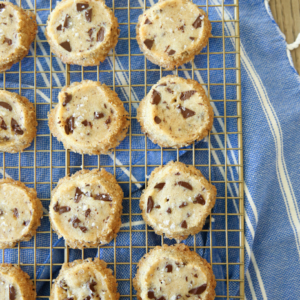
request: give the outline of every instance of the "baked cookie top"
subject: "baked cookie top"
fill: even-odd
[[[76,260],[71,263],[67,263],[63,264],[62,268],[52,287],[50,300],[69,300],[73,299],[84,300],[100,299],[105,300],[119,300],[119,295],[117,292],[117,283],[115,278],[113,277],[111,269],[106,268],[106,263],[96,257],[94,261],[90,258],[83,260]]]
[[[178,77],[179,76],[171,75],[161,78],[151,89],[144,99],[140,103],[137,114],[137,118],[141,125],[142,129],[154,143],[156,143],[163,147],[181,147],[189,145],[196,140],[200,140],[207,136],[212,127],[213,121],[213,110],[203,88],[197,81]]]
[[[51,113],[49,117],[49,124],[51,132],[61,141],[64,143],[65,147],[80,153],[93,154],[105,153],[110,149],[115,147],[125,138],[129,123],[127,119],[127,113],[121,101],[118,97],[116,93],[111,90],[104,84],[97,82],[87,80],[79,83],[75,83],[62,89],[58,96],[59,102],[56,107]]]
[[[146,11],[139,18],[137,29],[137,40],[142,50],[146,55],[149,60],[161,66],[171,69],[188,61],[206,45],[211,31],[211,25],[204,11],[200,9],[190,1],[186,0],[161,0]]]
[[[195,299],[210,300],[214,299],[216,282],[211,267],[206,260],[200,257],[196,252],[190,251],[186,245],[182,244],[171,246],[156,247],[143,257],[138,264],[138,270],[135,279],[132,281],[137,292],[138,299],[146,300],[156,299],[160,300],[173,299],[186,299],[191,300]]]
[[[108,243],[115,237],[121,226],[121,217],[123,192],[113,175],[102,169],[101,171],[95,170],[91,171],[83,170],[76,173],[73,176],[64,178],[59,181],[57,187],[53,190],[49,210],[50,220],[54,229],[60,237],[62,235],[71,248],[94,247]]]
[[[202,228],[206,219],[215,203],[216,195],[216,188],[206,180],[199,170],[192,166],[188,166],[179,162],[170,162],[166,165],[155,169],[151,174],[148,184],[141,197],[140,202],[140,206],[145,222],[153,228],[157,234],[164,234],[169,238],[174,238],[179,241],[188,237],[188,235],[198,233]]]

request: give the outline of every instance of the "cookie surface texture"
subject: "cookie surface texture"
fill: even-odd
[[[65,177],[59,181],[57,187],[53,190],[49,210],[50,220],[53,228],[59,236],[64,238],[69,246],[73,248],[94,247],[109,243],[116,235],[120,228],[121,224],[122,203],[123,193],[114,176],[107,172],[103,169],[99,171],[95,169],[91,171],[85,170],[79,171],[70,177]]]
[[[151,89],[144,99],[140,103],[137,112],[137,118],[140,123],[143,132],[155,143],[163,147],[169,147],[178,148],[186,146],[194,142],[202,139],[208,135],[212,128],[213,122],[213,109],[205,92],[201,85],[196,80],[185,79],[174,75],[170,75],[160,79]]]
[[[96,257],[94,261],[90,258],[83,260],[76,260],[71,263],[64,263],[57,278],[52,286],[50,300],[64,300],[68,299],[89,300],[95,299],[108,300],[119,300],[119,293],[117,293],[117,283],[115,278],[112,274],[112,270],[106,267],[106,263]]]
[[[166,237],[171,239],[173,238],[179,241],[185,239],[190,235],[198,233],[202,228],[206,219],[215,203],[216,197],[216,188],[207,181],[198,169],[192,166],[188,166],[180,162],[170,162],[166,165],[155,169],[151,174],[148,184],[141,197],[140,202],[140,207],[142,211],[142,215],[146,223],[154,229],[157,235],[165,234]]]
[[[14,300],[36,300],[36,293],[32,282],[28,274],[21,270],[21,268],[17,266],[9,264],[0,264],[0,293],[1,299]]]
[[[37,194],[35,190],[27,187],[21,182],[10,179],[1,179],[0,182],[0,248],[9,248],[14,247],[17,242],[24,241],[29,241],[36,232],[37,227],[40,226],[40,220],[43,214],[41,201],[37,198]]]
[[[147,300],[156,299],[160,300],[173,299],[194,300],[198,299],[205,300],[213,300],[215,296],[216,281],[211,267],[209,263],[195,252],[189,250],[187,246],[183,244],[178,244],[174,246],[163,245],[162,247],[158,246],[153,249],[143,257],[138,264],[138,270],[133,281],[134,288],[137,290],[137,296],[139,300]]]
[[[209,37],[211,33],[211,25],[205,12],[199,8],[189,0],[161,0],[140,15],[136,29],[136,37],[141,50],[151,62],[167,69],[173,69],[191,60],[207,45]]]
[[[104,84],[92,81],[82,81],[63,88],[58,97],[59,101],[55,108],[51,112],[49,116],[49,126],[52,133],[58,140],[63,142],[65,148],[84,154],[104,154],[111,149],[116,147],[126,136],[129,124],[127,117],[128,114],[125,109],[122,102],[118,97],[118,95]]]
[[[12,65],[16,63],[25,57],[29,51],[30,45],[33,41],[36,35],[37,31],[37,27],[36,18],[35,14],[29,11],[26,11],[19,7],[8,2],[0,1],[0,30],[1,34],[0,39],[0,72],[10,69]]]
[[[36,128],[37,124],[35,111],[34,106],[28,99],[17,94],[1,90],[0,93],[0,151],[15,153],[21,151],[26,148],[29,147],[33,139],[36,135]]]
[[[104,61],[109,51],[116,46],[119,34],[118,23],[117,19],[109,8],[105,4],[104,0],[62,0],[55,8],[49,17],[45,34],[53,52],[65,63],[86,66],[94,66]]]

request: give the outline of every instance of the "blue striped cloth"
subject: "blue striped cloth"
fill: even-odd
[[[247,299],[299,299],[300,217],[298,203],[300,188],[297,176],[300,165],[298,145],[300,137],[296,131],[299,127],[300,93],[299,77],[292,65],[285,41],[271,15],[267,1],[259,0],[240,0],[240,18],[243,130],[245,178],[245,294]],[[179,151],[179,160],[187,164],[197,164],[202,173],[218,188],[218,198],[212,216],[204,227],[204,231],[184,241],[191,247],[197,246],[197,252],[211,262],[218,282],[216,292],[221,300],[240,295],[240,262],[239,238],[240,220],[236,215],[241,209],[238,199],[240,187],[238,182],[223,183],[227,174],[227,181],[238,181],[238,165],[239,158],[237,126],[237,106],[234,100],[238,97],[236,84],[236,66],[235,29],[234,0],[225,0],[223,9],[221,0],[195,0],[198,5],[208,5],[209,20],[220,21],[224,9],[224,34],[229,38],[219,38],[223,33],[222,22],[214,22],[209,47],[210,56],[206,55],[207,48],[195,58],[194,65],[199,70],[192,73],[190,62],[179,69],[177,75],[198,80],[208,90],[216,116],[211,136],[196,144],[194,156],[190,146]],[[5,75],[0,74],[0,86],[21,94],[37,104],[38,132],[36,143],[21,154],[0,154],[1,174],[5,163],[5,175],[26,182],[29,187],[36,187],[39,196],[43,201],[45,215],[36,238],[22,243],[18,255],[18,248],[5,250],[4,262],[25,264],[21,267],[34,279],[34,259],[37,264],[36,272],[38,296],[50,296],[50,278],[55,278],[64,260],[64,241],[49,233],[50,227],[47,212],[51,190],[59,179],[65,176],[65,154],[63,146],[54,138],[50,141],[47,117],[51,95],[54,104],[61,88],[66,84],[65,65],[57,58],[42,57],[51,53],[44,35],[45,26],[39,26],[37,41],[31,48],[29,56],[22,60],[21,70],[27,72],[18,77],[19,64],[14,65]],[[147,251],[147,246],[161,245],[161,237],[150,231],[145,235],[145,226],[139,213],[138,200],[145,181],[154,167],[144,167],[145,161],[151,166],[177,159],[177,151],[163,151],[163,158],[158,146],[141,136],[134,136],[142,131],[136,119],[131,120],[131,160],[129,155],[130,137],[125,138],[115,153],[100,156],[100,164],[116,176],[124,191],[122,228],[115,241],[100,250],[100,256],[115,272],[119,284],[118,291],[127,299],[131,293],[130,276],[135,274],[136,264]],[[135,117],[138,103],[145,95],[145,81],[150,85],[158,81],[161,75],[159,68],[148,61],[145,67],[155,71],[144,72],[145,60],[139,49],[135,39],[131,40],[130,48],[126,39],[120,39],[115,50],[116,58],[114,66],[112,55],[100,65],[99,81],[113,87],[114,79],[111,70],[115,67],[115,89],[126,108]],[[107,0],[107,5],[115,8],[115,14],[119,20],[122,38],[135,37],[135,26],[126,24],[136,22],[144,7],[144,0],[131,0],[130,5],[135,8],[128,11],[128,0]],[[28,9],[42,9],[37,12],[37,22],[45,25],[49,12],[49,0],[21,0],[22,7]],[[98,165],[98,156],[83,156],[70,152],[70,173],[74,173],[83,165],[88,168]],[[70,82],[83,80],[80,66],[70,66]],[[84,79],[97,80],[96,67],[85,67]],[[82,251],[70,249],[69,260],[82,258]],[[97,249],[85,249],[83,257],[98,256]],[[52,152],[52,174],[50,170],[50,148]],[[152,5],[157,1],[147,0],[147,7]],[[174,73],[169,71],[162,71],[163,76]],[[170,244],[174,242],[165,238],[164,243]],[[223,149],[227,146],[227,162]],[[231,133],[224,137],[224,128]],[[131,220],[132,233],[128,232]],[[223,45],[227,54],[223,57]],[[224,196],[228,196],[226,208]],[[226,211],[228,232],[226,235]],[[33,57],[35,47],[37,58]],[[148,149],[146,159],[144,148]],[[226,97],[226,107],[222,100]],[[231,280],[226,286],[226,278]],[[57,3],[53,0],[52,9]],[[226,113],[227,120],[221,117]],[[213,149],[210,156],[208,148]],[[38,168],[33,168],[35,161]],[[130,160],[132,165],[130,177]],[[38,73],[34,76],[35,67]],[[14,168],[20,164],[22,168]],[[224,64],[227,69],[224,74]]]

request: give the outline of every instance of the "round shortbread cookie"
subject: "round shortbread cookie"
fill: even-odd
[[[59,101],[55,108],[51,112],[49,116],[49,126],[52,133],[58,140],[63,142],[64,147],[79,153],[90,154],[104,154],[111,149],[119,145],[126,136],[129,124],[127,117],[128,114],[125,109],[122,102],[118,97],[118,95],[104,84],[97,82],[85,80],[79,83],[74,83],[69,86],[63,88],[58,97]]]
[[[10,179],[1,179],[0,182],[0,248],[13,248],[17,242],[25,241],[29,241],[36,232],[37,227],[40,226],[40,220],[43,214],[41,201],[37,198],[37,194],[35,190],[27,187],[21,182]]]
[[[21,8],[11,3],[7,2],[0,1],[0,68],[0,72],[10,69],[12,65],[16,63],[25,57],[29,51],[30,45],[33,41],[36,35],[37,31],[37,27],[36,18],[35,14],[29,11],[25,11]]]
[[[109,243],[115,237],[120,228],[121,224],[122,203],[123,193],[114,176],[102,169],[100,171],[95,169],[91,171],[87,170],[78,171],[74,175],[59,180],[57,187],[53,190],[49,210],[49,215],[52,227],[60,237],[64,237],[68,245],[73,248],[94,247]]]
[[[105,5],[105,1],[101,0],[62,0],[56,7],[50,15],[48,19],[47,27],[45,33],[52,50],[65,63],[86,66],[94,66],[104,61],[109,51],[116,46],[119,34],[118,23],[117,19],[109,8]]]
[[[143,132],[155,143],[163,147],[170,147],[177,148],[186,146],[207,136],[212,128],[213,122],[213,110],[203,88],[197,81],[183,78],[174,75],[170,75],[160,79],[152,88],[143,100],[141,101],[137,111],[137,118],[141,125]]]
[[[36,135],[36,128],[37,124],[34,106],[28,99],[17,94],[1,90],[0,93],[0,151],[15,153],[21,151],[26,148],[29,147],[33,139]]]
[[[64,263],[57,278],[52,286],[50,300],[90,300],[95,299],[100,300],[119,300],[119,293],[117,293],[117,283],[115,278],[112,274],[112,270],[106,267],[106,263],[98,258],[94,258],[94,261],[90,258],[83,260],[76,260],[70,263]]]
[[[211,33],[211,25],[205,12],[197,7],[197,5],[188,0],[161,0],[140,15],[136,29],[136,37],[141,50],[150,61],[162,67],[169,69],[173,69],[191,60],[207,45],[209,37]]]
[[[179,162],[169,162],[167,165],[156,168],[151,174],[148,184],[141,197],[140,202],[140,206],[145,222],[155,230],[156,234],[160,235],[164,233],[167,238],[173,238],[179,241],[185,239],[190,235],[198,233],[202,228],[215,203],[216,197],[216,188],[207,181],[198,169],[192,166],[188,166]]]
[[[8,264],[2,263],[4,264],[0,264],[0,293],[1,299],[6,300],[36,300],[36,293],[32,282],[28,274],[21,270],[19,266]]]
[[[135,278],[133,280],[134,287],[137,291],[137,296],[139,300],[149,300],[153,299],[162,300],[175,299],[192,300],[213,300],[215,296],[216,281],[211,267],[209,263],[195,252],[191,251],[185,244],[178,244],[174,246],[163,245],[162,247],[158,246],[153,249],[140,260]]]

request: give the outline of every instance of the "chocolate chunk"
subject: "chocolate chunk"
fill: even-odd
[[[59,207],[59,211],[58,209],[60,215],[64,213],[68,212],[72,209],[68,206],[63,206]]]
[[[204,284],[202,285],[190,290],[189,293],[192,294],[197,295],[201,294],[206,290],[207,284]]]
[[[144,42],[145,45],[150,51],[153,45],[154,41],[155,40],[146,39]]]
[[[170,88],[166,88],[167,91],[172,94],[175,92],[170,89]]]
[[[4,9],[6,5],[4,4],[0,4],[0,10]]]
[[[0,102],[0,106],[10,111],[12,111],[12,106],[9,104],[5,102]]]
[[[178,105],[177,108],[179,108],[183,117],[186,119],[195,115],[195,112],[185,107],[183,107],[180,105]]]
[[[156,298],[154,292],[155,291],[148,291],[148,298],[151,299],[155,299]]]
[[[88,126],[92,127],[92,123],[87,121],[88,120],[85,120],[81,122],[84,126]]]
[[[95,119],[99,119],[104,117],[104,114],[99,112],[94,112],[94,115]]]
[[[72,50],[69,42],[67,41],[64,42],[59,45],[66,50],[66,51],[71,52]]]
[[[152,23],[147,17],[144,24],[152,24]]]
[[[101,27],[97,33],[97,40],[98,42],[102,42],[104,39],[105,32],[105,28],[103,27]]]
[[[94,27],[91,28],[87,31],[89,32],[87,32],[91,40],[92,40],[92,36],[95,29]]]
[[[156,124],[160,124],[161,123],[161,119],[159,117],[155,116],[154,120]]]
[[[107,125],[111,123],[111,117],[109,116],[107,120],[106,119],[105,124],[107,124]]]
[[[167,86],[167,84],[166,83],[162,83],[162,84],[157,85],[157,87],[162,86]]]
[[[193,275],[195,276],[193,277],[198,278],[198,275],[196,274]]]
[[[14,286],[13,287],[10,283],[9,288],[9,300],[15,300],[16,298],[16,292]]]
[[[92,282],[88,283],[88,286],[91,291],[91,292],[95,292],[96,291],[95,288],[96,284],[97,286],[97,281],[96,283],[93,279]]]
[[[192,25],[193,27],[197,29],[197,28],[201,27],[202,20],[201,17],[203,16],[199,15]]]
[[[187,202],[183,202],[179,207],[180,208],[182,208],[188,205]]]
[[[180,96],[180,99],[183,101],[187,100],[197,92],[194,90],[189,90],[191,91],[182,92]]]
[[[161,297],[156,300],[166,300],[164,296],[161,296]]]
[[[80,225],[78,224],[81,223],[81,220],[76,217],[75,217],[71,219],[72,226],[75,228],[76,228]]]
[[[95,200],[100,200],[110,202],[112,201],[112,199],[109,194],[103,193],[101,194],[96,194],[94,197]]]
[[[162,207],[159,205],[157,205],[153,208],[157,208],[158,209]]]
[[[16,208],[14,208],[13,213],[16,218],[20,217],[19,216],[18,209]]]
[[[192,202],[196,204],[197,203],[198,204],[205,205],[206,201],[205,203],[205,200],[201,194],[199,194],[194,198],[196,199]]]
[[[165,185],[165,182],[160,183],[156,184],[154,188],[160,189],[158,190],[161,191]]]
[[[88,229],[86,227],[82,226],[79,227],[82,232],[85,233]]]
[[[178,185],[179,185],[187,189],[192,190],[193,190],[193,188],[188,182],[180,181],[179,180]]]
[[[171,208],[168,208],[166,212],[170,214],[172,212]]]
[[[72,95],[67,93],[64,93],[64,101],[62,105],[65,106],[72,100]]]
[[[180,175],[180,172],[176,172],[178,173],[175,173],[175,175]]]
[[[72,116],[66,119],[65,132],[68,136],[71,132],[72,134],[75,128],[75,120],[73,116]]]
[[[177,29],[180,30],[184,33],[184,25],[182,25],[182,26]]]
[[[176,51],[172,49],[172,50],[169,51],[168,54],[170,56],[175,54],[176,52]]]
[[[69,26],[69,20],[71,17],[67,14],[66,14],[63,26],[64,28],[68,28]]]
[[[91,209],[87,209],[85,213],[85,217],[87,218],[90,214],[91,213]]]
[[[2,213],[4,213],[2,209],[0,209],[0,216],[4,214]]]
[[[57,26],[56,30],[59,31],[63,30],[62,29],[62,25],[60,24],[61,25]]]
[[[6,43],[10,46],[12,44],[12,40],[8,38],[5,37],[4,43]]]
[[[59,287],[65,290],[69,289],[68,288],[68,285],[66,283],[64,279],[62,279],[59,283]]]
[[[18,135],[23,135],[24,132],[23,131],[19,125],[18,125],[17,121],[13,118],[11,120],[11,127],[14,132]]]
[[[82,300],[91,300],[91,296],[87,296],[87,297]]]
[[[151,104],[156,105],[158,105],[160,103],[161,99],[161,94],[157,91],[154,89],[152,95],[152,100]]]
[[[187,223],[185,219],[181,224],[181,228],[187,228]]]
[[[87,3],[77,3],[76,6],[77,11],[79,12],[84,10],[88,8],[89,6],[89,4]]]
[[[83,194],[84,196],[84,194],[81,190],[81,189],[77,187],[76,188],[74,199],[74,202],[77,203],[81,200]]]
[[[195,37],[189,37],[193,42],[195,39]]]
[[[148,198],[147,205],[147,213],[150,213],[152,211],[154,204],[153,199],[150,195]]]
[[[56,204],[53,206],[53,210],[56,212],[60,211],[59,210],[59,204],[57,201]]]
[[[176,296],[176,300],[180,299],[182,296],[180,294]]]
[[[4,130],[7,130],[7,126],[3,118],[1,117],[0,116],[1,120],[0,128]]]
[[[165,50],[164,52],[167,52],[168,48],[169,50],[170,45],[168,45]]]
[[[165,269],[166,268],[168,273],[172,272],[173,268],[174,267],[170,264],[166,265]]]
[[[91,22],[92,18],[92,8],[88,10],[85,12],[85,17],[87,21],[87,22]]]
[[[26,220],[28,221],[23,221],[23,226],[28,226],[30,224],[30,220]]]

